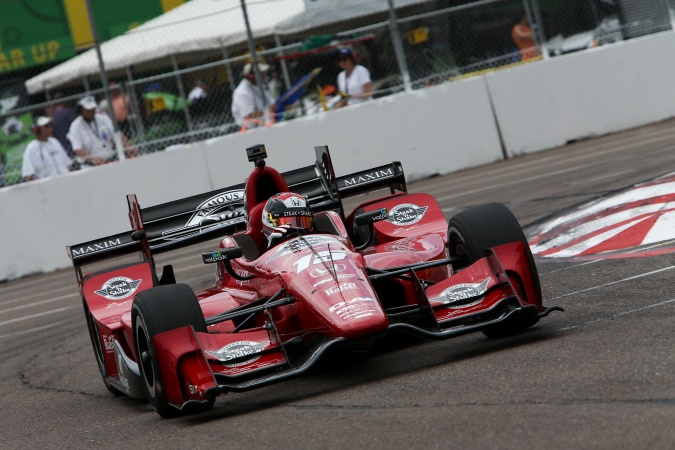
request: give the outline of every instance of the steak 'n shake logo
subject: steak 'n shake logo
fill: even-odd
[[[480,303],[482,300],[482,296],[487,291],[487,287],[491,280],[490,276],[481,283],[463,283],[452,286],[442,291],[438,297],[434,299],[444,304],[453,309],[464,308]]]
[[[224,365],[228,367],[237,367],[249,364],[259,359],[260,358],[265,347],[270,344],[270,341],[261,342],[249,341],[238,341],[226,345],[215,352],[207,350],[206,353],[214,357],[219,361],[225,363]]]
[[[134,294],[143,279],[132,280],[132,279],[125,277],[115,277],[106,281],[100,289],[93,291],[98,295],[110,300],[117,301],[128,297]]]
[[[420,206],[410,203],[398,204],[390,210],[388,219],[385,219],[396,226],[408,226],[419,222],[423,217],[429,206]]]

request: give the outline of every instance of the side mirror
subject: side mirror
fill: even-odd
[[[207,264],[223,262],[225,268],[229,275],[237,280],[244,281],[255,278],[255,275],[251,275],[243,276],[236,273],[233,269],[230,263],[231,259],[239,258],[243,256],[243,250],[238,246],[234,247],[230,247],[211,252],[202,253],[202,258],[204,263]]]
[[[241,247],[231,247],[211,252],[202,253],[202,259],[205,264],[209,264],[218,262],[223,261],[227,261],[238,258],[244,255]]]
[[[367,241],[361,245],[354,248],[357,251],[363,250],[371,245],[375,236],[374,223],[380,221],[387,219],[389,216],[387,208],[382,208],[377,210],[361,214],[360,214],[354,218],[354,224],[357,226],[367,226],[369,233]]]
[[[377,210],[360,214],[354,218],[354,223],[358,226],[369,225],[379,221],[386,220],[389,216],[388,211],[385,207],[381,209]]]

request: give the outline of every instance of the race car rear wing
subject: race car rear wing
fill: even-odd
[[[133,230],[67,247],[68,254],[76,268],[81,265],[135,252],[142,252],[147,260],[152,261],[152,255],[242,231],[246,228],[244,183],[141,209],[135,195],[128,195],[129,217]],[[316,161],[313,165],[281,173],[291,191],[307,196],[311,208],[316,212],[331,210],[345,217],[341,198],[349,197],[378,189],[389,188],[393,194],[395,190],[407,192],[404,173],[400,161],[340,177],[335,176],[328,146],[315,147]]]

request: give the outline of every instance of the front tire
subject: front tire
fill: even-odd
[[[524,244],[536,298],[532,299],[525,299],[528,303],[541,304],[542,295],[538,273],[530,247],[519,223],[511,211],[503,203],[491,203],[469,209],[454,216],[450,219],[448,229],[448,248],[451,257],[461,257],[463,261],[453,266],[453,270],[461,270],[488,255],[487,249],[495,246],[518,241]],[[496,326],[482,331],[489,337],[501,337],[521,331],[535,324],[539,320],[537,316],[530,319],[522,320],[515,325],[507,328]],[[521,286],[520,291],[524,297],[524,290]]]
[[[135,297],[132,308],[132,320],[134,335],[134,343],[144,389],[149,402],[162,417],[166,418],[178,415],[180,411],[169,403],[164,392],[158,358],[153,343],[153,337],[157,334],[190,325],[198,332],[206,332],[206,324],[200,306],[194,293],[190,287],[184,284],[173,284],[153,288],[139,293]]]

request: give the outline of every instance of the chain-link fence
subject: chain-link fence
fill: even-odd
[[[99,33],[101,61],[94,48],[75,57],[78,49],[94,45],[96,24],[126,0],[86,0],[93,14],[92,40],[72,46],[37,35],[44,42],[22,51],[0,46],[0,186],[22,181],[22,156],[28,142],[35,138],[31,125],[38,115],[53,118],[53,134],[75,158],[67,136],[69,123],[78,113],[77,101],[87,94],[96,97],[99,113],[115,117],[114,125],[126,137],[125,146],[135,156],[170,149],[173,145],[187,143],[310,114],[322,114],[343,103],[348,80],[341,87],[337,76],[348,67],[338,61],[338,49],[349,48],[355,63],[368,69],[374,98],[406,90],[418,89],[510,65],[527,63],[670,29],[673,6],[666,0],[304,0],[191,0],[163,15],[146,7],[137,21],[146,23],[123,34],[109,26]],[[233,113],[233,99],[248,67],[250,83],[262,79],[277,109],[240,125]],[[249,94],[263,99],[259,84],[254,84]],[[11,29],[0,22],[2,37]]]

